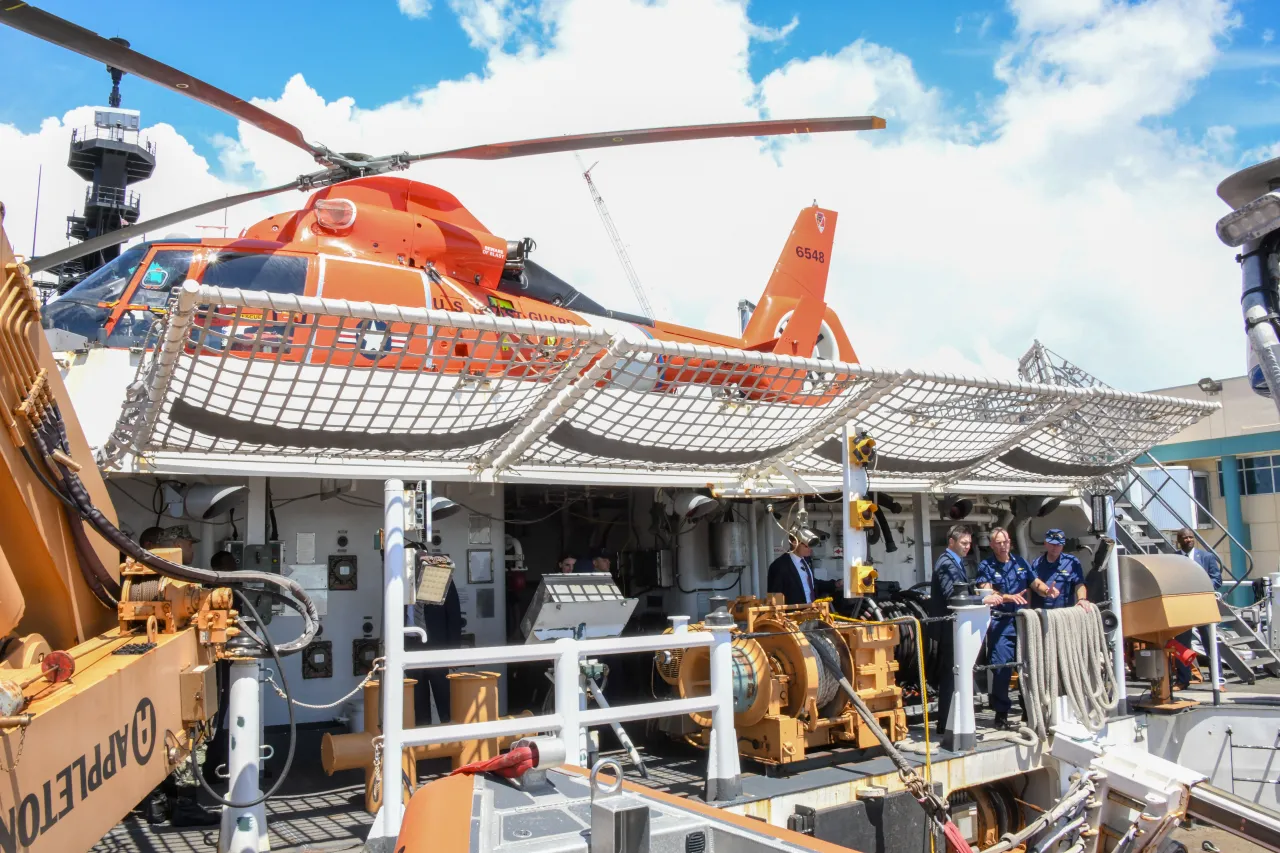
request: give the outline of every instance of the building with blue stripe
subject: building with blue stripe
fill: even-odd
[[[1228,540],[1217,546],[1219,557],[1235,576],[1263,577],[1280,570],[1280,419],[1273,401],[1254,393],[1246,376],[1217,381],[1203,378],[1199,383],[1157,390],[1152,393],[1221,403],[1222,408],[1152,449],[1151,455],[1165,465],[1189,468],[1197,498],[1208,505],[1213,516],[1225,526],[1245,548],[1236,547]],[[1252,603],[1252,593],[1243,587],[1231,598],[1236,605]],[[1222,534],[1210,531],[1207,519],[1195,519],[1206,539],[1212,542]],[[1244,548],[1252,557],[1252,571]],[[1139,466],[1149,460],[1138,459]]]

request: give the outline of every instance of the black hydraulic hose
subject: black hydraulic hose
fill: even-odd
[[[897,551],[897,546],[883,509],[877,503],[877,507],[874,513],[875,521],[881,532],[884,544],[884,551],[891,553]]]
[[[282,588],[294,600],[288,603],[303,616],[303,632],[292,641],[273,647],[273,653],[282,652],[286,654],[299,651],[311,643],[319,626],[319,616],[314,604],[304,589],[293,579],[271,573],[241,570],[226,572],[194,568],[164,559],[143,548],[127,536],[93,505],[92,499],[76,472],[54,459],[50,446],[67,447],[65,427],[58,409],[54,405],[51,420],[43,425],[58,433],[58,438],[51,442],[40,427],[32,430],[33,438],[43,457],[56,465],[66,487],[66,495],[76,506],[81,517],[118,550],[162,575],[207,586],[234,586],[246,583],[264,583]],[[57,492],[57,488],[42,478],[42,482]]]
[[[64,491],[46,477],[25,447],[20,447],[20,452],[26,462],[41,483],[64,505],[79,560],[79,567],[86,583],[100,603],[109,608],[117,607],[120,592],[118,583],[110,575],[98,560],[84,533],[78,506],[66,495]]]
[[[296,747],[296,720],[292,696],[277,646],[272,642],[266,627],[249,597],[237,588],[234,592],[242,605],[261,631],[267,648],[276,665],[277,671],[281,679],[281,689],[284,694],[289,717],[289,735],[288,748],[284,765],[277,780],[268,791],[252,801],[238,803],[223,798],[212,789],[205,779],[196,759],[196,745],[193,741],[189,755],[191,771],[205,792],[219,804],[228,808],[243,809],[254,807],[264,802],[274,795],[282,786],[290,771]]]
[[[110,576],[102,565],[84,531],[83,520],[79,513],[68,507],[63,507],[74,543],[81,574],[95,596],[104,606],[113,609],[118,606],[121,593],[120,585]]]

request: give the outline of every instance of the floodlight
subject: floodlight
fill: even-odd
[[[957,522],[967,517],[972,511],[974,507],[973,501],[966,499],[960,499],[952,495],[944,495],[938,502],[940,516]]]
[[[208,521],[227,513],[246,497],[248,489],[247,485],[230,485],[202,484],[188,485],[167,483],[163,485],[162,492],[165,502],[165,514],[175,517],[186,517],[202,521]]]
[[[1256,240],[1280,228],[1280,192],[1272,191],[1261,196],[1220,219],[1216,227],[1218,236],[1223,243],[1231,247],[1238,247],[1248,242]]]
[[[638,603],[638,599],[624,597],[610,574],[606,573],[556,573],[544,575],[521,625],[527,644],[565,638],[588,639],[620,636]]]
[[[713,512],[719,508],[719,502],[714,498],[695,492],[682,492],[675,496],[672,505],[672,513],[680,518],[691,520],[703,517]]]
[[[434,496],[429,501],[428,506],[432,520],[437,521],[448,517],[459,511],[462,507],[454,501],[442,496]]]

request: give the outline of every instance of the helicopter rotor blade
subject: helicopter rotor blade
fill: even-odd
[[[670,127],[562,136],[483,145],[409,156],[407,162],[446,159],[496,160],[550,153],[641,144],[704,139],[768,136],[809,133],[870,130],[885,128],[885,120],[874,116],[773,120]]]
[[[160,85],[210,106],[288,142],[307,152],[319,162],[330,164],[328,148],[308,142],[298,128],[286,121],[227,92],[61,18],[24,3],[0,3],[0,23]]]
[[[66,262],[125,242],[144,233],[167,227],[200,216],[240,204],[298,188],[297,180],[290,183],[272,188],[248,192],[213,200],[167,214],[108,233],[31,260],[27,265],[32,273],[44,271]]]

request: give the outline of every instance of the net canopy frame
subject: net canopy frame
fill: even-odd
[[[817,489],[840,488],[841,436],[846,427],[875,437],[879,450],[871,473],[881,488],[914,491],[1068,493],[1127,465],[1142,453],[1218,408],[1214,403],[1118,390],[903,370],[669,341],[601,329],[516,318],[201,286],[188,281],[154,327],[112,436],[98,452],[103,467],[133,472],[291,474],[299,476],[415,476],[486,481],[573,482],[625,485],[733,485],[749,491],[800,479]]]

